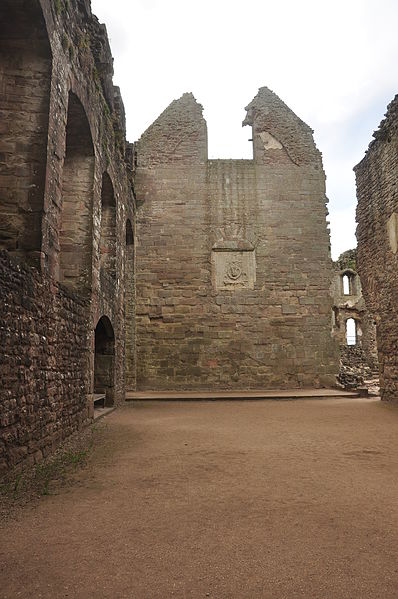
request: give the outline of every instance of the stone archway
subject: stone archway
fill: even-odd
[[[102,179],[101,204],[101,223],[100,246],[100,267],[102,272],[113,279],[116,279],[116,205],[113,185],[110,177],[108,173],[104,171]]]
[[[94,171],[95,157],[90,128],[86,114],[80,101],[74,93],[70,92],[69,97],[66,133],[66,151],[63,169],[62,188],[62,208],[61,225],[59,237],[60,253],[60,281],[68,287],[76,291],[91,287],[92,229],[92,212]]]
[[[7,249],[11,254],[39,268],[42,240],[42,221],[47,163],[47,146],[52,65],[52,54],[45,22],[40,4],[37,0],[2,0],[0,4],[0,101],[2,145],[0,155],[0,249]]]
[[[105,407],[114,405],[115,377],[115,340],[114,331],[111,322],[107,316],[102,316],[98,322],[95,331],[94,377],[94,401],[98,401],[103,398]]]

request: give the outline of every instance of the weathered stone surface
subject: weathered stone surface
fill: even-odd
[[[367,387],[371,385],[373,387],[378,380],[368,363],[366,354],[360,345],[340,345],[340,369],[338,377],[338,381],[346,390],[356,389],[360,387]]]
[[[41,244],[41,220],[46,173],[46,157],[49,122],[50,90],[52,63],[52,54],[43,16],[39,3],[16,0],[11,2],[5,1],[0,4],[0,110],[1,118],[0,139],[0,248],[4,248],[18,256],[22,256],[32,264],[39,264]]]
[[[90,340],[88,336],[90,313],[88,300],[76,297],[47,277],[43,277],[36,271],[9,259],[6,251],[0,251],[1,306],[0,317],[0,340],[2,349],[0,356],[1,385],[0,390],[0,473],[26,459],[32,464],[37,456],[46,455],[62,440],[88,422],[89,416],[88,400],[91,382],[90,375]]]
[[[227,249],[223,250],[217,249],[213,246],[212,255],[212,270],[213,288],[216,290],[224,290],[228,289],[234,291],[241,289],[254,289],[256,276],[255,250],[243,251],[236,250],[232,251]]]
[[[137,388],[142,389],[290,387],[332,385],[338,370],[337,346],[331,338],[332,301],[330,295],[331,265],[326,217],[324,176],[320,154],[315,146],[310,129],[274,94],[263,87],[248,108],[246,123],[253,126],[254,160],[207,160],[207,129],[201,107],[191,94],[185,94],[166,109],[136,144],[136,171],[135,186],[139,208],[137,216]]]
[[[358,201],[357,208],[358,271],[361,278],[363,293],[367,306],[376,322],[381,394],[383,399],[398,402],[398,275],[396,245],[397,233],[393,227],[398,221],[396,217],[398,213],[398,95],[388,107],[386,116],[375,133],[364,158],[355,168]]]
[[[124,290],[134,282],[134,259],[127,259],[126,240],[127,222],[134,223],[134,201],[132,190],[132,149],[126,146],[124,109],[119,90],[112,84],[113,64],[105,27],[92,15],[89,0],[2,0],[0,10],[0,248],[8,252],[11,260],[2,254],[0,286],[0,319],[4,350],[0,359],[4,398],[0,435],[2,469],[46,453],[59,441],[88,421],[92,413],[93,392],[105,389],[108,403],[118,403],[124,399],[125,377],[125,311],[129,314],[129,344],[134,343],[134,293]],[[95,341],[101,338],[98,322],[109,322],[108,346]],[[96,376],[102,363],[104,376]]]

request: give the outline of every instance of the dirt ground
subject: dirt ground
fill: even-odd
[[[139,599],[166,598],[256,598],[394,599],[398,598],[398,409],[372,399],[330,399],[289,401],[155,402],[129,404],[103,419],[101,431],[87,466],[79,472],[74,483],[24,507],[2,525],[0,533],[0,598]]]

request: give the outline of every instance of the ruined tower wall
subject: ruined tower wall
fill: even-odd
[[[120,92],[112,83],[113,63],[105,27],[92,14],[89,0],[3,0],[0,9],[0,107],[3,113],[0,140],[0,249],[7,251],[11,260],[2,263],[0,315],[1,332],[18,347],[29,340],[35,343],[30,363],[18,362],[18,380],[9,377],[0,392],[2,459],[8,468],[26,459],[26,439],[35,438],[35,447],[46,450],[92,417],[95,363],[104,358],[95,352],[95,329],[101,317],[107,316],[114,339],[106,401],[114,405],[124,400],[125,332],[125,297],[126,225],[134,222],[134,203],[131,190],[131,169],[126,163],[125,121]],[[8,346],[2,360],[2,372],[12,372],[16,352]],[[38,414],[25,419],[21,409],[25,401]],[[9,308],[15,297],[23,297],[14,314]],[[37,331],[50,342],[42,346],[35,342]],[[72,361],[70,372],[65,374],[69,357]],[[45,371],[52,383],[44,385]],[[48,442],[49,418],[52,440]],[[23,341],[19,336],[19,331],[27,333]],[[30,273],[25,265],[35,267]],[[47,309],[53,320],[44,315]],[[14,328],[11,314],[17,319]],[[24,435],[13,433],[24,429]]]
[[[363,294],[368,308],[377,323],[377,343],[380,377],[380,387],[382,399],[394,402],[398,401],[398,358],[397,354],[398,334],[398,280],[397,257],[398,222],[398,186],[397,182],[398,164],[398,95],[389,106],[386,115],[374,137],[364,158],[355,168],[358,201],[357,208],[357,236],[358,244],[357,259],[358,271],[361,278]]]
[[[337,351],[331,337],[331,299],[329,295],[331,272],[325,203],[324,175],[319,154],[315,148],[310,131],[273,93],[262,88],[255,107],[247,107],[254,134],[254,160],[207,160],[207,134],[200,107],[189,93],[172,104],[147,131],[136,145],[137,167],[135,186],[140,207],[137,214],[137,389],[171,389],[289,387],[333,385],[337,368]],[[267,111],[272,112],[273,124],[264,116]]]

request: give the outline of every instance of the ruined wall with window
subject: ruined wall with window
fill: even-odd
[[[334,264],[334,276],[332,282],[331,292],[333,297],[333,335],[338,341],[340,349],[340,370],[338,379],[341,384],[348,388],[354,388],[362,385],[366,382],[374,380],[378,375],[378,366],[376,342],[376,327],[373,319],[366,307],[362,293],[361,282],[356,269],[356,248],[342,253]]]
[[[332,301],[330,295],[331,265],[326,217],[325,177],[320,154],[314,143],[311,130],[270,90],[262,88],[247,108],[246,124],[252,127],[254,160],[207,160],[207,130],[201,107],[190,93],[172,103],[146,131],[136,145],[136,171],[135,186],[138,204],[136,229],[137,245],[136,295],[137,299],[137,388],[142,389],[180,389],[327,386],[334,384],[338,368],[338,352],[331,336]]]
[[[398,278],[398,167],[398,95],[388,107],[385,117],[371,142],[364,158],[355,168],[358,201],[356,214],[358,247],[357,266],[361,278],[363,294],[368,308],[377,326],[377,342],[380,376],[381,399],[398,402]]]
[[[0,246],[1,256],[0,281],[1,385],[0,394],[0,473],[16,465],[36,461],[53,449],[59,441],[92,419],[95,392],[105,393],[108,406],[124,399],[125,298],[126,226],[134,221],[130,166],[126,165],[126,150],[124,112],[119,90],[112,84],[113,64],[105,27],[92,14],[89,0],[3,0],[0,6]]]

